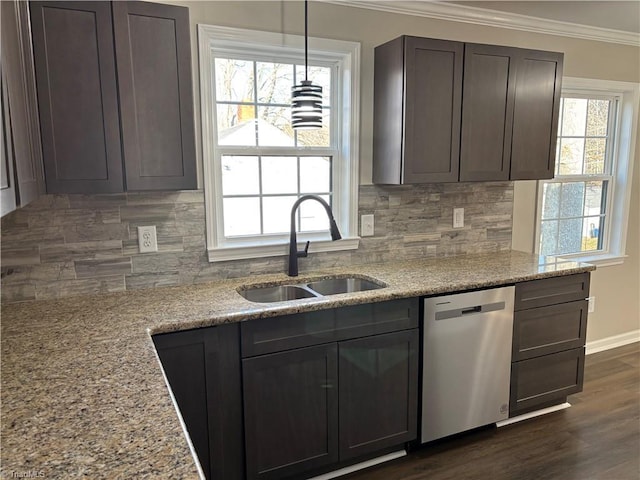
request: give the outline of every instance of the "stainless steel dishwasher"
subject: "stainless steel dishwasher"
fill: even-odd
[[[501,288],[428,298],[424,302],[423,384],[422,391],[422,428],[421,439],[423,443],[508,418],[514,299],[515,287]]]

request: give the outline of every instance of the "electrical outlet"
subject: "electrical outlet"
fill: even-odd
[[[374,214],[361,215],[361,234],[364,238],[364,236],[374,236]]]
[[[453,228],[463,228],[464,226],[464,208],[454,208],[453,211]]]
[[[591,296],[587,298],[588,302],[588,313],[593,313],[595,310],[595,296]]]
[[[138,226],[138,239],[139,249],[140,253],[154,252],[158,251],[157,243],[156,226]]]

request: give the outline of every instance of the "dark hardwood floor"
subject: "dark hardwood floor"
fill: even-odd
[[[406,457],[343,477],[350,480],[459,480],[463,479],[520,480],[640,480],[640,342],[630,345],[586,356],[584,391],[569,397],[570,408],[501,428],[489,428],[442,441],[415,450]]]

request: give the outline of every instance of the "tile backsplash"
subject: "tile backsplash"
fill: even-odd
[[[104,195],[45,195],[29,205],[3,217],[1,223],[2,303],[163,286],[196,283],[227,278],[285,271],[286,257],[277,257],[208,263],[205,244],[204,195],[202,191],[128,193]],[[358,250],[316,253],[300,261],[300,272],[324,267],[507,250],[511,248],[513,189],[511,181],[485,183],[461,183],[406,186],[383,186],[365,185],[360,187],[359,214],[375,214],[375,236],[363,237]],[[157,225],[158,252],[138,254],[137,229],[138,225]],[[461,229],[452,229],[452,212],[454,207],[465,207],[465,226]]]

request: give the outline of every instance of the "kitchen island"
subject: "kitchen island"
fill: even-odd
[[[499,253],[428,259],[417,261],[353,266],[315,271],[296,278],[293,284],[342,274],[373,278],[388,286],[382,289],[267,304],[249,302],[237,293],[237,287],[253,284],[284,284],[292,281],[284,273],[187,286],[151,289],[112,294],[63,298],[56,300],[2,305],[2,475],[8,478],[28,472],[41,472],[44,478],[83,476],[91,478],[199,478],[201,473],[173,404],[151,337],[155,334],[302,312],[469,290],[592,271],[594,266],[512,251]]]

